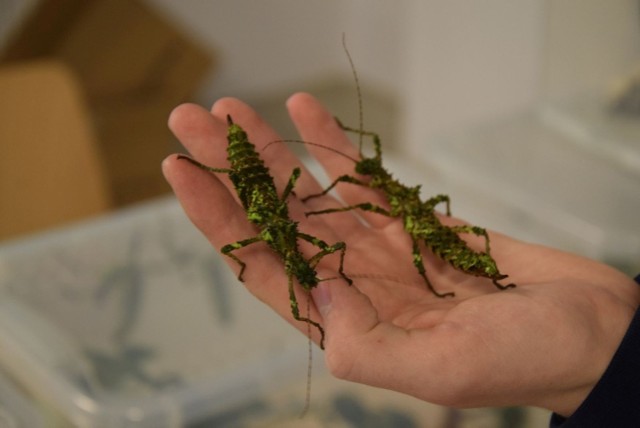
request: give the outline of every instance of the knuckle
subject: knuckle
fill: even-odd
[[[325,361],[331,375],[339,379],[344,380],[357,381],[354,371],[356,358],[354,358],[352,353],[343,346],[336,346],[332,343],[327,346],[325,353]]]

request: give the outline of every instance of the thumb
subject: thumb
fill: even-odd
[[[325,361],[328,368],[335,377],[355,381],[365,381],[359,373],[367,356],[371,351],[370,341],[370,334],[379,324],[378,313],[367,296],[359,291],[355,285],[350,286],[338,281],[325,281],[318,284],[311,292],[315,304],[322,317],[322,321],[325,331]]]
[[[380,387],[391,388],[398,383],[398,367],[402,367],[406,363],[405,352],[408,336],[404,330],[391,323],[381,321],[370,299],[354,285],[349,286],[339,281],[320,282],[311,292],[314,302],[321,315],[326,334],[325,343],[325,360],[328,368],[333,375],[338,378]]]
[[[327,332],[327,346],[340,338],[353,338],[362,336],[378,325],[378,315],[369,298],[354,286],[349,286],[343,283],[335,281],[323,281],[311,290],[313,300],[323,319],[324,327]]]

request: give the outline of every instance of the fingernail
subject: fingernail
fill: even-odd
[[[312,297],[315,304],[317,308],[323,317],[323,318],[327,316],[331,308],[331,291],[328,282],[321,282],[311,290]]]

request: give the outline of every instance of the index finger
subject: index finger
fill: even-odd
[[[295,167],[301,168],[302,174],[295,184],[294,191],[296,195],[304,196],[321,192],[322,188],[316,179],[304,166],[299,158],[284,144],[271,144],[269,143],[281,141],[279,136],[268,123],[263,120],[254,109],[245,103],[235,98],[223,98],[216,102],[212,109],[212,115],[220,121],[228,115],[232,117],[235,123],[241,126],[247,133],[249,139],[256,147],[257,152],[269,169],[278,189],[282,190],[286,185]],[[331,196],[305,205],[296,198],[290,198],[288,202],[293,215],[300,220],[303,226],[310,225],[314,227],[323,221],[317,218],[305,219],[304,212],[331,207],[337,204]],[[337,235],[342,237],[361,225],[355,216],[349,215],[340,217],[340,222],[330,222],[331,227]]]
[[[359,175],[355,171],[355,163],[363,158],[358,150],[351,142],[336,120],[314,97],[304,93],[300,93],[291,97],[287,104],[292,118],[303,139],[325,147],[318,147],[312,144],[307,146],[308,151],[319,161],[327,172],[330,178],[334,180],[343,175],[348,175],[365,182],[369,181],[368,177]],[[336,190],[348,205],[366,202],[388,209],[388,203],[386,199],[373,189],[349,183],[341,183],[336,186]],[[359,210],[358,214],[374,227],[383,227],[388,225],[394,220],[377,213],[366,212]],[[335,152],[343,154],[345,156],[337,156]]]

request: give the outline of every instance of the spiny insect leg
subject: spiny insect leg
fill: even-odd
[[[283,192],[281,200],[285,201],[292,192],[293,194],[293,189],[297,181],[301,174],[301,172],[300,168],[296,167],[297,168],[294,168],[285,188]]]
[[[337,117],[335,119],[339,127],[344,131],[350,132],[362,136],[367,136],[372,138],[375,150],[376,157],[381,157],[381,141],[379,136],[377,133],[369,131],[354,128],[344,125]]]
[[[477,226],[463,225],[458,226],[453,226],[449,228],[456,233],[466,233],[473,234],[477,236],[481,236],[485,238],[485,253],[490,257],[490,239],[487,232],[484,228]],[[498,283],[498,280],[504,279],[508,277],[508,275],[500,274],[491,278],[494,285],[501,290],[503,290],[516,287],[516,284],[512,283],[505,285]]]
[[[305,216],[317,215],[322,214],[348,211],[356,209],[360,209],[364,211],[374,212],[385,216],[392,217],[391,213],[383,208],[379,206],[369,203],[362,203],[354,205],[345,207],[337,208],[322,210],[317,211],[305,212]]]
[[[344,272],[344,259],[346,251],[346,244],[343,242],[338,242],[332,246],[333,250],[333,251],[340,250],[339,275],[340,274],[350,286],[354,283],[353,282],[349,277],[348,278]],[[338,248],[336,247],[341,246]]]
[[[324,330],[320,324],[314,321],[307,317],[302,317],[300,313],[297,299],[295,294],[293,278],[292,275],[289,275],[288,280],[288,285],[289,297],[291,306],[292,314],[295,320],[305,322],[308,324],[312,325],[318,329],[321,335],[320,346],[321,349],[324,349],[324,338],[325,334]]]
[[[320,248],[322,250],[309,259],[309,264],[314,268],[324,256],[331,254],[337,251],[340,251],[339,275],[350,285],[354,282],[345,274],[343,266],[344,262],[344,258],[346,251],[346,244],[343,242],[338,242],[331,246],[319,239],[307,234],[299,232],[298,237]]]
[[[209,172],[222,173],[228,173],[232,172],[232,170],[227,168],[218,168],[210,167],[201,163],[190,157],[185,155],[178,155],[177,158],[186,160],[200,168],[204,170]]]
[[[493,284],[498,288],[501,290],[505,290],[511,288],[515,288],[516,286],[516,284],[512,283],[506,284],[508,285],[503,285],[497,282],[499,280],[497,279],[492,279]],[[503,275],[500,279],[506,278],[509,275]]]
[[[451,292],[447,293],[438,293],[433,286],[427,276],[419,246],[418,241],[412,238],[413,246],[412,252],[413,256],[413,262],[417,269],[419,273],[423,278],[428,287],[433,294],[440,298],[449,297],[455,296],[455,293]]]
[[[444,194],[440,194],[433,197],[432,197],[424,203],[432,209],[433,209],[439,204],[443,202],[445,203],[446,209],[446,214],[447,216],[451,216],[450,204],[450,197]]]
[[[303,198],[301,202],[305,202],[310,199],[326,195],[328,193],[340,182],[345,182],[363,186],[368,186],[366,183],[354,177],[347,175],[343,175],[338,177],[334,182],[321,192],[316,194],[309,195]]]
[[[490,255],[490,239],[487,232],[484,228],[478,226],[464,225],[457,226],[451,226],[450,228],[452,232],[459,233],[466,233],[484,237],[485,241],[485,250],[486,254]]]
[[[221,248],[221,253],[231,258],[239,264],[241,268],[238,274],[238,280],[243,281],[242,276],[247,265],[239,258],[231,252],[254,243],[259,242],[263,240],[261,237],[257,236],[256,237],[250,238],[232,243],[226,245]]]

